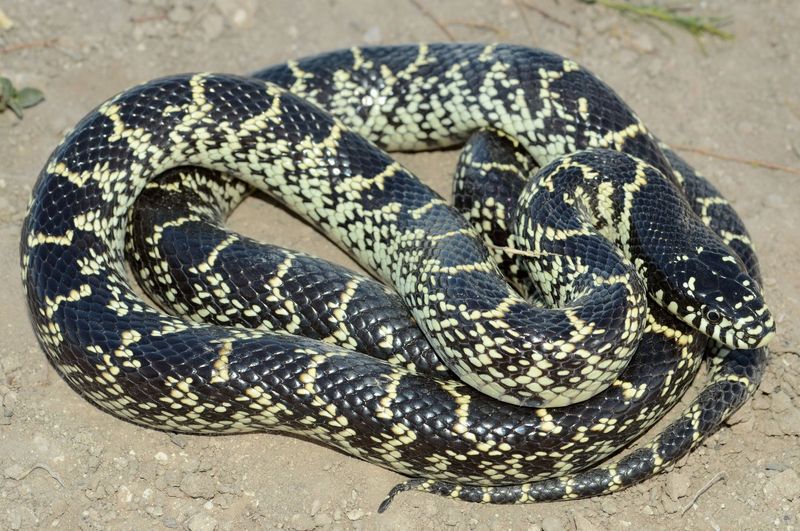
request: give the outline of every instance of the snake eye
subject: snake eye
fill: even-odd
[[[721,321],[722,317],[719,311],[712,309],[708,309],[705,314],[706,320],[713,325],[717,324]]]

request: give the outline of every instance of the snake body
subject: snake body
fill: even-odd
[[[611,90],[573,62],[542,51],[503,45],[425,45],[346,50],[274,67],[249,78],[204,74],[157,79],[116,96],[85,117],[55,150],[35,185],[21,245],[23,280],[36,333],[50,359],[69,384],[100,407],[123,419],[156,428],[197,433],[284,431],[304,435],[412,477],[424,478],[401,485],[474,501],[514,502],[583,496],[612,491],[662,469],[712,431],[753,392],[759,381],[774,326],[759,292],[757,266],[740,220],[706,182],[655,140],[641,122]],[[159,174],[187,164],[230,173],[272,195],[317,225],[371,270],[393,284],[447,367],[470,386],[451,379],[432,356],[386,354],[383,361],[353,350],[352,332],[343,327],[326,342],[261,330],[223,328],[169,316],[149,307],[130,288],[122,265],[127,214],[136,197]],[[405,169],[352,130],[389,149],[422,149],[459,143],[484,126],[504,131],[540,166],[551,165],[535,185],[547,190],[546,178],[561,169],[590,174],[571,153],[590,148],[626,152],[635,167],[633,185],[594,197],[624,196],[617,207],[586,198],[583,224],[559,239],[591,251],[599,240],[586,225],[623,243],[632,240],[625,221],[633,212],[640,172],[684,188],[692,207],[713,230],[740,246],[739,257],[710,235],[677,258],[683,269],[653,270],[648,260],[604,247],[603,258],[628,269],[583,268],[581,259],[538,276],[551,279],[566,306],[555,310],[529,303],[503,281],[475,229]],[[714,359],[711,381],[685,414],[653,443],[618,465],[582,472],[632,440],[656,420],[680,397],[695,371],[706,341],[690,324],[739,351],[723,349]],[[183,312],[223,323],[234,314],[257,313],[270,305],[252,298],[238,309],[225,278],[216,274],[217,259],[233,240],[195,265],[201,279],[194,312],[170,290],[162,297]],[[523,232],[551,245],[555,228],[528,221]],[[649,310],[631,273],[643,270],[652,274]],[[289,281],[275,274],[272,283],[287,315],[295,312],[285,296]],[[401,342],[385,325],[379,340],[387,345]],[[284,273],[290,273],[297,256],[284,255]],[[562,287],[578,278],[579,294]],[[693,302],[668,297],[689,291]],[[517,403],[567,407],[530,409]],[[166,262],[151,273],[166,278]],[[227,304],[239,311],[219,314]],[[289,318],[290,328],[306,327]],[[724,291],[705,290],[710,282]],[[541,195],[528,189],[529,201]]]

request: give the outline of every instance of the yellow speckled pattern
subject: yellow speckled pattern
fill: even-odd
[[[742,224],[714,189],[658,142],[615,93],[574,62],[546,52],[508,45],[422,45],[345,50],[273,67],[248,78],[211,74],[176,76],[149,82],[119,94],[85,117],[54,151],[37,181],[21,239],[22,274],[33,325],[43,349],[66,381],[92,403],[123,419],[158,429],[195,433],[281,431],[303,435],[414,478],[391,493],[414,488],[470,501],[508,503],[573,498],[611,492],[658,472],[691,449],[752,394],[759,382],[774,325],[760,294],[758,267]],[[156,225],[148,243],[153,266],[137,274],[164,288],[156,298],[184,317],[170,316],[145,304],[131,289],[122,266],[128,215],[136,198],[159,175],[183,165],[227,173],[271,195],[322,230],[395,289],[448,369],[418,367],[413,358],[394,352],[395,329],[379,326],[373,337],[388,352],[383,360],[361,353],[349,323],[365,280],[345,276],[327,311],[329,329],[312,340],[292,335],[308,326],[291,294],[302,255],[284,251],[264,283],[265,299],[241,299],[223,257],[248,242],[230,232],[210,243],[186,271],[197,279],[195,294],[182,300],[181,285],[170,272],[172,257],[158,250],[168,232],[195,225],[213,206],[187,211]],[[537,266],[521,264],[551,307],[527,300],[501,278],[495,257],[482,246],[483,221],[475,227],[373,143],[391,149],[421,149],[458,144],[485,127],[500,131],[517,145],[511,159],[533,158],[531,163],[479,162],[476,167],[520,174],[524,165],[544,168],[520,195],[514,224],[495,200],[469,210],[490,212],[513,232],[512,250],[542,257]],[[695,402],[652,443],[611,466],[591,468],[653,424],[678,400],[696,371],[707,340],[698,329],[727,346],[715,355],[709,382]],[[688,237],[669,253],[634,221],[658,210],[643,189],[652,189],[697,218]],[[265,313],[268,307],[278,322],[253,331],[235,320]],[[624,172],[620,183],[600,179],[605,162]],[[563,210],[580,214],[567,219],[556,215]],[[680,197],[672,182],[680,183],[687,197]]]

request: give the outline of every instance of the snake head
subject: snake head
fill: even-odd
[[[657,301],[680,319],[729,348],[736,349],[751,349],[765,346],[775,334],[775,323],[765,303],[759,283],[746,272],[742,262],[721,245],[709,248],[697,247],[694,254],[683,254],[673,262],[674,269],[665,281],[670,285],[666,290],[658,289],[654,295]]]

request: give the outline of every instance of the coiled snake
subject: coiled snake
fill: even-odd
[[[277,66],[248,77],[208,74],[175,76],[149,82],[112,98],[85,117],[52,154],[35,185],[20,244],[23,280],[37,337],[53,364],[71,386],[101,408],[121,418],[158,429],[199,433],[282,431],[305,436],[412,477],[392,492],[413,488],[473,501],[505,503],[581,497],[610,492],[660,471],[700,442],[750,396],[760,381],[774,324],[760,294],[758,264],[740,220],[714,188],[654,137],[614,92],[572,61],[543,51],[508,45],[424,45],[343,50]],[[243,184],[204,170],[173,170],[186,165],[227,172],[269,194],[313,223],[398,291],[396,296],[377,284],[293,252],[267,249],[266,258],[253,258],[254,243],[215,226],[244,194]],[[482,128],[463,154],[457,196],[477,229],[379,148],[417,150],[460,143]],[[696,329],[713,337],[710,378],[698,398],[653,442],[615,464],[591,468],[656,422],[686,390],[708,341]],[[145,187],[154,198],[133,216],[132,227],[150,229],[129,239],[134,272],[156,300],[191,319],[170,316],[150,307],[131,290],[122,264],[130,208]],[[482,237],[511,248],[513,259],[485,250]],[[528,301],[499,276],[498,263],[512,274]],[[399,307],[401,298],[420,327]]]

